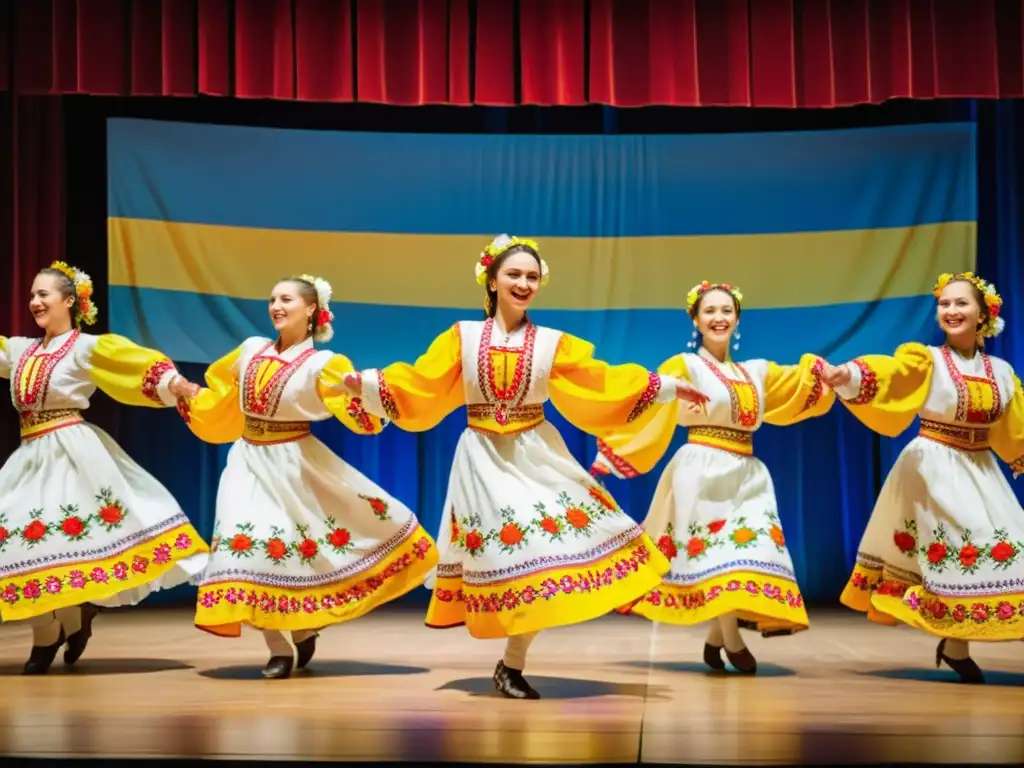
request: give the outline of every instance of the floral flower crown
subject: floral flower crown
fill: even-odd
[[[983,296],[988,317],[979,327],[978,331],[979,335],[985,338],[991,338],[999,335],[1005,327],[1005,321],[1000,316],[1003,300],[993,284],[968,271],[961,273],[944,273],[939,276],[933,290],[933,294],[937,299],[949,283],[957,280],[969,282],[977,288]]]
[[[333,326],[334,316],[329,307],[333,294],[332,286],[325,279],[307,274],[302,274],[297,278],[314,286],[317,296],[318,312],[313,319],[313,340],[320,342],[329,342],[333,337]]]
[[[80,327],[82,323],[92,325],[96,322],[98,314],[97,306],[92,299],[93,285],[91,278],[88,274],[62,261],[54,261],[49,268],[61,272],[72,282],[75,288],[78,310],[75,316],[76,325]]]
[[[487,270],[497,257],[516,246],[524,246],[529,248],[539,255],[539,245],[533,240],[503,234],[497,237],[483,250],[475,267],[476,282],[480,285],[485,285],[487,280]],[[549,279],[549,270],[546,261],[540,258],[541,272],[541,285],[546,285]]]
[[[742,305],[743,295],[738,288],[727,283],[717,284],[705,280],[693,287],[688,293],[686,297],[687,306],[686,307],[688,313],[692,315],[693,309],[700,298],[703,294],[711,290],[721,290],[730,294],[734,299],[738,305]]]

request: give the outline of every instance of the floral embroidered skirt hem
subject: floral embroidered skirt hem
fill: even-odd
[[[0,583],[0,619],[6,622],[25,619],[64,608],[88,603],[120,605],[124,602],[116,597],[136,590],[147,594],[155,589],[173,587],[188,581],[188,570],[200,569],[206,560],[208,548],[191,525],[183,523],[108,557],[43,568],[3,579]],[[199,560],[199,564],[191,563],[183,567],[190,560]],[[175,578],[167,578],[176,571]]]
[[[426,575],[437,564],[437,551],[431,537],[417,524],[409,536],[387,556],[371,567],[347,579],[310,588],[292,588],[250,581],[220,581],[200,586],[194,623],[198,629],[223,637],[239,637],[243,624],[257,629],[287,631],[320,629],[357,618],[423,584]]]
[[[737,570],[712,577],[697,584],[684,586],[666,582],[645,595],[633,605],[623,608],[619,612],[635,614],[656,622],[687,626],[705,622],[733,612],[749,628],[765,633],[806,631],[809,624],[803,597],[795,581],[781,577],[750,571]]]
[[[885,625],[906,624],[940,637],[973,641],[1013,641],[1024,637],[1024,513],[991,451],[966,452],[918,436],[904,448],[885,481],[858,549],[857,562],[840,599],[844,605],[867,614],[868,620]]]
[[[1024,639],[1024,591],[951,597],[938,595],[919,584],[914,584],[880,568],[857,564],[840,598],[841,602],[849,608],[865,613],[871,622],[892,626],[903,623],[928,632],[939,637],[972,641],[1012,641]]]
[[[588,621],[612,612],[633,601],[659,583],[668,569],[668,562],[648,537],[637,528],[637,535],[620,548],[590,563],[540,570],[514,579],[484,584],[466,584],[461,577],[449,577],[439,574],[428,610],[426,624],[434,628],[450,628],[464,625],[472,636],[479,639],[494,639]]]

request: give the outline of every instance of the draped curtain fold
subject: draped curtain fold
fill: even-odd
[[[1024,97],[1021,0],[491,0],[0,0],[0,88],[35,94],[210,96],[313,101],[512,106],[521,104],[544,105],[831,107],[901,98]]]

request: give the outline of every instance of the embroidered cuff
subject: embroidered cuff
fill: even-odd
[[[817,358],[810,370],[810,374],[812,378],[812,382],[811,389],[804,404],[803,409],[805,411],[809,410],[818,404],[824,391],[825,387],[822,377],[825,363],[821,358]]]
[[[660,383],[660,388],[654,401],[659,404],[664,404],[669,403],[677,399],[676,389],[682,382],[674,376],[659,375]]]
[[[852,376],[847,384],[835,388],[836,394],[843,400],[855,405],[865,404],[871,401],[877,393],[877,382],[874,374],[868,366],[859,360],[856,359],[845,364]]]
[[[361,372],[362,384],[362,405],[370,414],[393,421],[398,418],[397,407],[382,372],[378,369],[368,369]]]
[[[638,472],[624,459],[618,456],[614,452],[604,441],[599,439],[597,443],[598,453],[591,466],[591,474],[598,476],[612,475],[621,479],[630,479],[638,476]]]
[[[662,377],[656,373],[649,373],[647,388],[642,393],[627,417],[625,422],[629,423],[637,419],[656,402],[659,402],[659,395],[663,391],[662,382]],[[674,386],[670,390],[674,398]]]
[[[177,398],[170,391],[169,386],[172,380],[178,373],[172,362],[166,360],[153,364],[142,377],[142,391],[145,396],[152,401],[168,407],[173,407],[177,405]]]

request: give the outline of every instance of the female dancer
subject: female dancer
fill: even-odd
[[[359,400],[345,392],[341,377],[354,370],[347,357],[314,348],[314,342],[332,339],[331,286],[321,278],[304,275],[280,281],[272,291],[268,312],[279,339],[254,337],[209,367],[205,377],[207,386],[190,398],[182,412],[193,434],[210,443],[233,442],[219,485],[211,562],[200,584],[195,626],[223,637],[239,637],[243,623],[262,630],[271,655],[262,675],[273,680],[290,677],[296,655],[282,631],[290,632],[300,670],[313,658],[317,629],[360,616],[422,584],[426,574],[437,562],[436,548],[411,511],[333,453],[311,434],[311,422],[335,418],[357,434],[378,434],[385,424],[365,412]]]
[[[82,415],[97,387],[122,404],[169,408],[185,390],[185,383],[167,357],[112,334],[96,336],[80,333],[81,323],[94,324],[97,313],[90,277],[60,261],[35,276],[29,306],[43,338],[0,337],[0,375],[11,380],[12,401],[19,412],[22,443],[0,470],[0,617],[4,621],[27,620],[33,629],[33,647],[23,673],[44,675],[65,643],[64,663],[71,666],[81,657],[90,638],[96,606],[113,607],[138,603],[154,590],[175,587],[203,570],[209,551],[167,489],[132,461],[104,431],[84,422]]]
[[[822,384],[823,359],[806,354],[797,366],[781,366],[760,359],[734,364],[728,351],[741,315],[742,294],[734,286],[703,281],[687,294],[687,309],[695,328],[690,346],[697,347],[696,336],[701,335],[699,351],[671,356],[658,370],[663,374],[689,381],[709,395],[707,410],[687,413],[674,404],[659,406],[650,426],[636,435],[614,435],[601,441],[591,474],[630,478],[650,471],[666,452],[677,426],[688,427],[688,443],[679,449],[661,476],[644,527],[673,566],[663,582],[627,610],[655,621],[683,625],[711,621],[704,648],[704,662],[714,670],[723,670],[722,649],[733,667],[744,673],[756,673],[756,661],[739,634],[740,625],[757,629],[767,636],[807,629],[808,619],[780,522],[771,475],[762,462],[753,456],[753,434],[761,424],[790,425],[829,412],[835,395]]]
[[[897,620],[940,636],[935,665],[945,661],[965,683],[982,683],[985,677],[969,654],[969,640],[995,641],[1024,639],[1024,514],[989,448],[1011,466],[1015,476],[1024,470],[1024,391],[1010,364],[984,353],[983,341],[1002,331],[1001,300],[994,286],[969,272],[941,275],[933,291],[938,300],[937,318],[946,340],[940,348],[911,342],[898,348],[893,356],[867,355],[825,372],[825,378],[852,413],[870,429],[890,437],[900,434],[920,415],[920,432],[901,453],[884,484],[859,547],[855,569],[840,599],[875,622],[894,625]]]
[[[525,311],[549,273],[535,242],[502,235],[485,249],[476,266],[477,281],[486,289],[486,320],[458,323],[438,337],[414,365],[400,363],[345,378],[352,391],[361,392],[368,411],[389,417],[400,428],[414,432],[429,429],[462,404],[466,404],[469,425],[457,445],[438,541],[442,556],[426,621],[429,626],[447,628],[464,624],[474,638],[508,638],[505,654],[493,673],[496,689],[510,698],[539,698],[522,674],[528,647],[540,629],[588,621],[629,602],[656,585],[669,565],[651,541],[571,456],[557,431],[545,421],[544,404],[549,398],[566,419],[585,432],[604,434],[612,427],[644,427],[652,404],[680,396],[700,403],[704,397],[686,384],[653,374],[636,365],[610,366],[593,358],[593,345],[564,333],[532,324]]]

